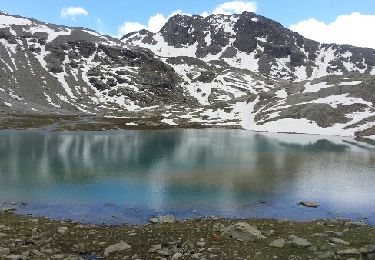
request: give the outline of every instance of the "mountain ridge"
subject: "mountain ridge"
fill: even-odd
[[[375,50],[347,45],[323,44],[307,39],[272,20],[252,13],[246,13],[235,15],[212,15],[207,17],[179,15],[171,17],[158,33],[152,33],[145,30],[128,34],[120,40],[85,29],[47,24],[33,19],[0,14],[0,110],[3,115],[30,114],[75,114],[111,117],[123,117],[142,118],[146,114],[153,118],[152,125],[173,126],[188,126],[242,127],[248,130],[343,135],[375,136],[375,78]]]

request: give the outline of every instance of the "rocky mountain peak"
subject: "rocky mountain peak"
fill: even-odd
[[[277,79],[282,78],[290,80],[305,80],[333,74],[338,75],[357,71],[370,73],[374,68],[375,51],[351,46],[342,46],[334,44],[322,44],[304,37],[284,27],[279,23],[254,13],[245,12],[237,15],[212,15],[205,17],[194,15],[176,15],[172,17],[168,21],[158,33],[152,33],[144,30],[124,37],[122,41],[130,45],[135,45],[152,50],[157,55],[164,57],[184,56],[196,58],[208,61],[217,61],[224,62],[230,66],[245,69]]]
[[[272,20],[256,14],[246,12],[241,14],[200,16],[175,15],[156,33],[143,30],[125,35],[120,41],[85,28],[73,28],[45,23],[24,17],[0,14],[0,114],[79,114],[112,117],[133,117],[141,124],[156,125],[205,126],[209,125],[241,127],[259,131],[274,131],[350,135],[375,135],[374,85],[375,79],[375,50],[335,44],[323,44],[307,39]]]

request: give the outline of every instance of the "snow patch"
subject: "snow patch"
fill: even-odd
[[[167,124],[171,126],[176,126],[177,124],[172,120],[174,119],[163,118],[165,119],[161,120],[161,122]]]
[[[288,97],[288,95],[285,89],[282,89],[275,92],[277,98],[279,98],[284,99]]]
[[[24,18],[15,17],[1,14],[0,17],[0,26],[2,26],[19,25],[23,26],[27,25],[31,25],[33,23],[29,20]]]
[[[315,84],[311,84],[311,82],[307,82],[304,87],[306,89],[302,92],[305,93],[310,93],[317,92],[322,89],[332,87],[334,86],[332,85],[327,84],[327,82],[322,82]]]
[[[341,84],[339,85],[344,86],[354,86],[358,85],[362,83],[362,81],[352,81],[350,82],[341,82]]]

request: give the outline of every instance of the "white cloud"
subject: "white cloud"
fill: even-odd
[[[222,4],[221,4],[214,9],[212,13],[215,14],[224,14],[228,15],[233,14],[238,14],[242,13],[246,11],[251,12],[256,12],[257,8],[257,6],[256,2],[242,1],[233,1],[231,2],[226,2]]]
[[[89,14],[87,10],[82,7],[70,7],[66,8],[63,8],[60,13],[60,16],[63,18],[70,18],[74,21],[77,16],[86,16]]]
[[[313,18],[299,22],[290,26],[290,29],[297,32],[306,37],[323,43],[327,43],[348,44],[361,47],[375,48],[375,38],[369,29],[375,22],[375,15],[364,15],[358,12],[354,12],[351,14],[338,16],[334,22],[326,24]]]
[[[158,32],[163,27],[170,17],[171,17],[178,14],[183,14],[181,10],[178,10],[167,16],[162,15],[164,14],[157,13],[156,15],[152,16],[148,19],[148,21],[147,25],[137,22],[133,22],[127,21],[122,24],[118,29],[118,37],[121,37],[126,34],[131,32],[135,32],[144,29],[146,29],[152,32]]]
[[[158,32],[165,24],[169,18],[177,14],[185,14],[181,10],[177,10],[169,15],[165,16],[159,13],[149,18],[147,25],[138,22],[126,21],[118,28],[118,37],[121,37],[126,34],[131,32],[135,32],[144,29],[146,29],[152,32]],[[205,17],[211,14],[234,14],[241,13],[245,11],[252,12],[256,12],[257,8],[256,2],[252,1],[233,1],[229,2],[226,2],[215,7],[212,12],[205,11],[200,15]]]
[[[145,29],[148,27],[138,22],[125,22],[119,27],[118,31],[119,37],[120,37],[129,33],[132,32],[141,31],[139,30]]]

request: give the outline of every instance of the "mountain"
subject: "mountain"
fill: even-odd
[[[152,118],[152,125],[240,127],[256,131],[287,132],[375,137],[375,50],[344,45],[322,44],[305,38],[274,21],[252,13],[245,12],[237,15],[212,15],[207,17],[179,15],[172,17],[157,34],[144,30],[126,35],[120,40],[82,28],[71,28],[43,23],[32,19],[4,14],[0,15],[0,109],[1,113],[13,115],[20,114],[46,115],[50,114],[93,115],[100,117],[113,117]]]

